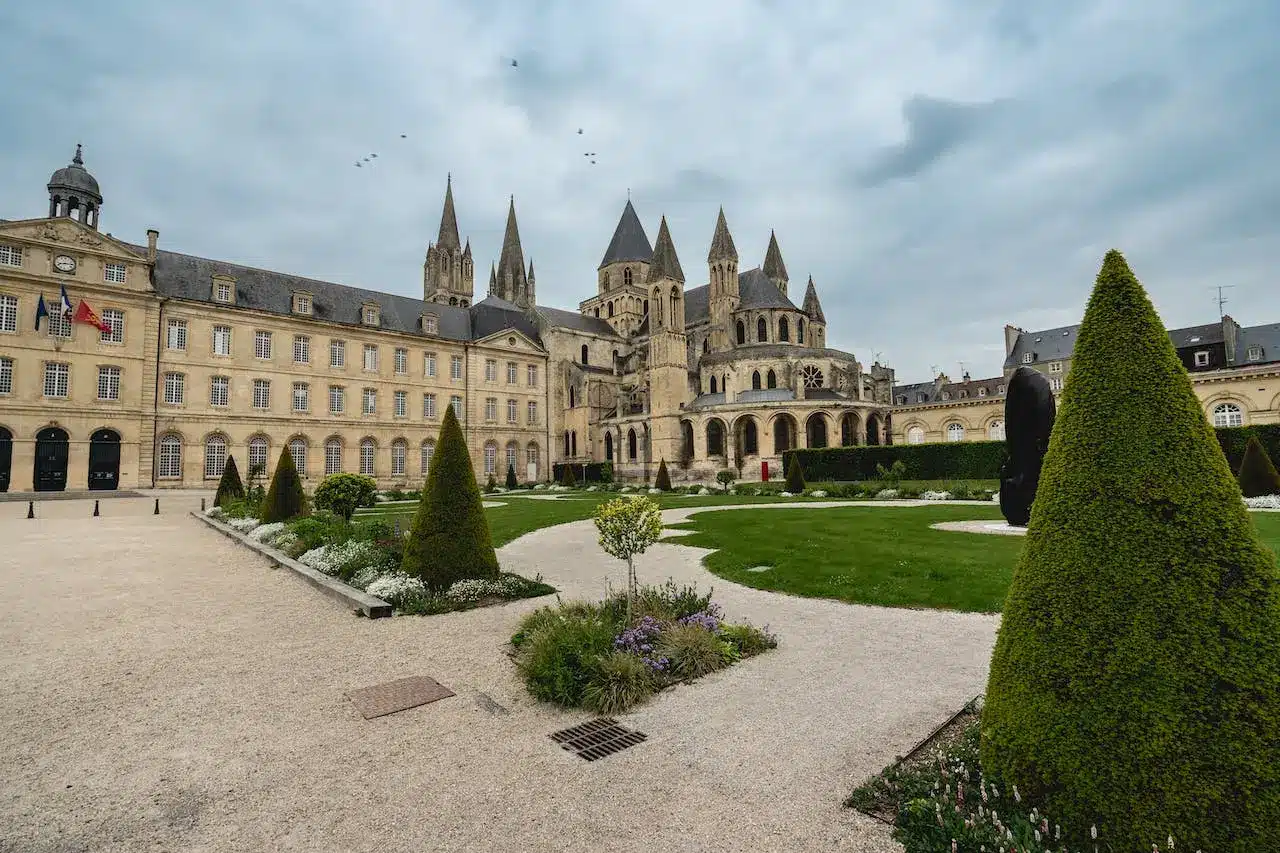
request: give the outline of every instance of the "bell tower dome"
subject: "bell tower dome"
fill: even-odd
[[[49,218],[61,217],[73,219],[97,231],[100,210],[103,200],[97,180],[83,167],[82,146],[78,143],[72,162],[67,166],[54,172],[47,186],[50,198]]]

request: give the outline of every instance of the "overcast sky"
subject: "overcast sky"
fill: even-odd
[[[420,295],[424,249],[437,232],[446,174],[452,172],[461,231],[474,245],[478,299],[499,250],[508,197],[514,193],[525,254],[535,260],[539,303],[570,309],[594,293],[596,269],[629,192],[652,241],[665,213],[690,287],[707,282],[705,260],[719,205],[723,205],[745,270],[762,262],[771,228],[776,230],[797,302],[810,273],[818,284],[833,346],[888,361],[902,382],[928,379],[934,366],[956,377],[962,361],[976,377],[1000,371],[1005,322],[1032,329],[1077,322],[1105,250],[1122,249],[1170,327],[1215,321],[1216,285],[1230,285],[1226,310],[1245,326],[1280,321],[1280,48],[1280,4],[1272,0],[899,0],[895,2],[521,2],[222,0],[217,3],[44,1],[0,4],[0,219],[44,216],[48,174],[68,162],[78,141],[105,194],[101,228],[136,243],[154,226],[164,248],[391,292]]]

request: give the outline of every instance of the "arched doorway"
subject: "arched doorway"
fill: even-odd
[[[606,461],[611,462],[613,461],[613,440],[611,432],[606,432],[604,441]]]
[[[780,414],[774,420],[772,425],[774,444],[774,455],[780,455],[785,451],[795,447],[797,429],[795,421],[790,414]]]
[[[866,426],[866,440],[868,445],[880,445],[881,441],[880,437],[881,427],[879,415],[874,414],[868,415]]]
[[[855,446],[857,443],[857,415],[853,413],[845,413],[841,419],[841,446]]]
[[[714,418],[707,422],[706,431],[706,454],[708,458],[725,456],[725,431],[723,422]]]
[[[69,447],[69,438],[66,431],[57,427],[48,427],[37,432],[33,478],[34,491],[64,491],[66,487]]]
[[[121,450],[119,433],[111,429],[104,428],[96,431],[91,435],[90,442],[88,466],[88,489],[93,490],[117,490],[119,483],[119,474]]]
[[[821,413],[814,413],[807,419],[806,428],[807,448],[824,448],[828,446],[828,434],[827,421],[825,415]]]
[[[754,417],[747,415],[739,419],[736,425],[736,445],[741,451],[743,458],[759,454],[758,427]]]
[[[0,427],[0,492],[8,492],[11,476],[12,446],[12,434],[6,427]]]

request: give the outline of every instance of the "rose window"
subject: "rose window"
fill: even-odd
[[[801,368],[801,377],[805,388],[822,388],[824,379],[822,371],[816,366],[812,365],[806,365]]]

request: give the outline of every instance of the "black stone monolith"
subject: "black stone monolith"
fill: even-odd
[[[1005,428],[1008,457],[1000,472],[1000,508],[1008,523],[1013,526],[1025,527],[1028,523],[1038,484],[1042,461],[1047,450],[1056,412],[1055,399],[1048,379],[1040,372],[1028,367],[1018,367],[1009,381],[1005,403]]]

